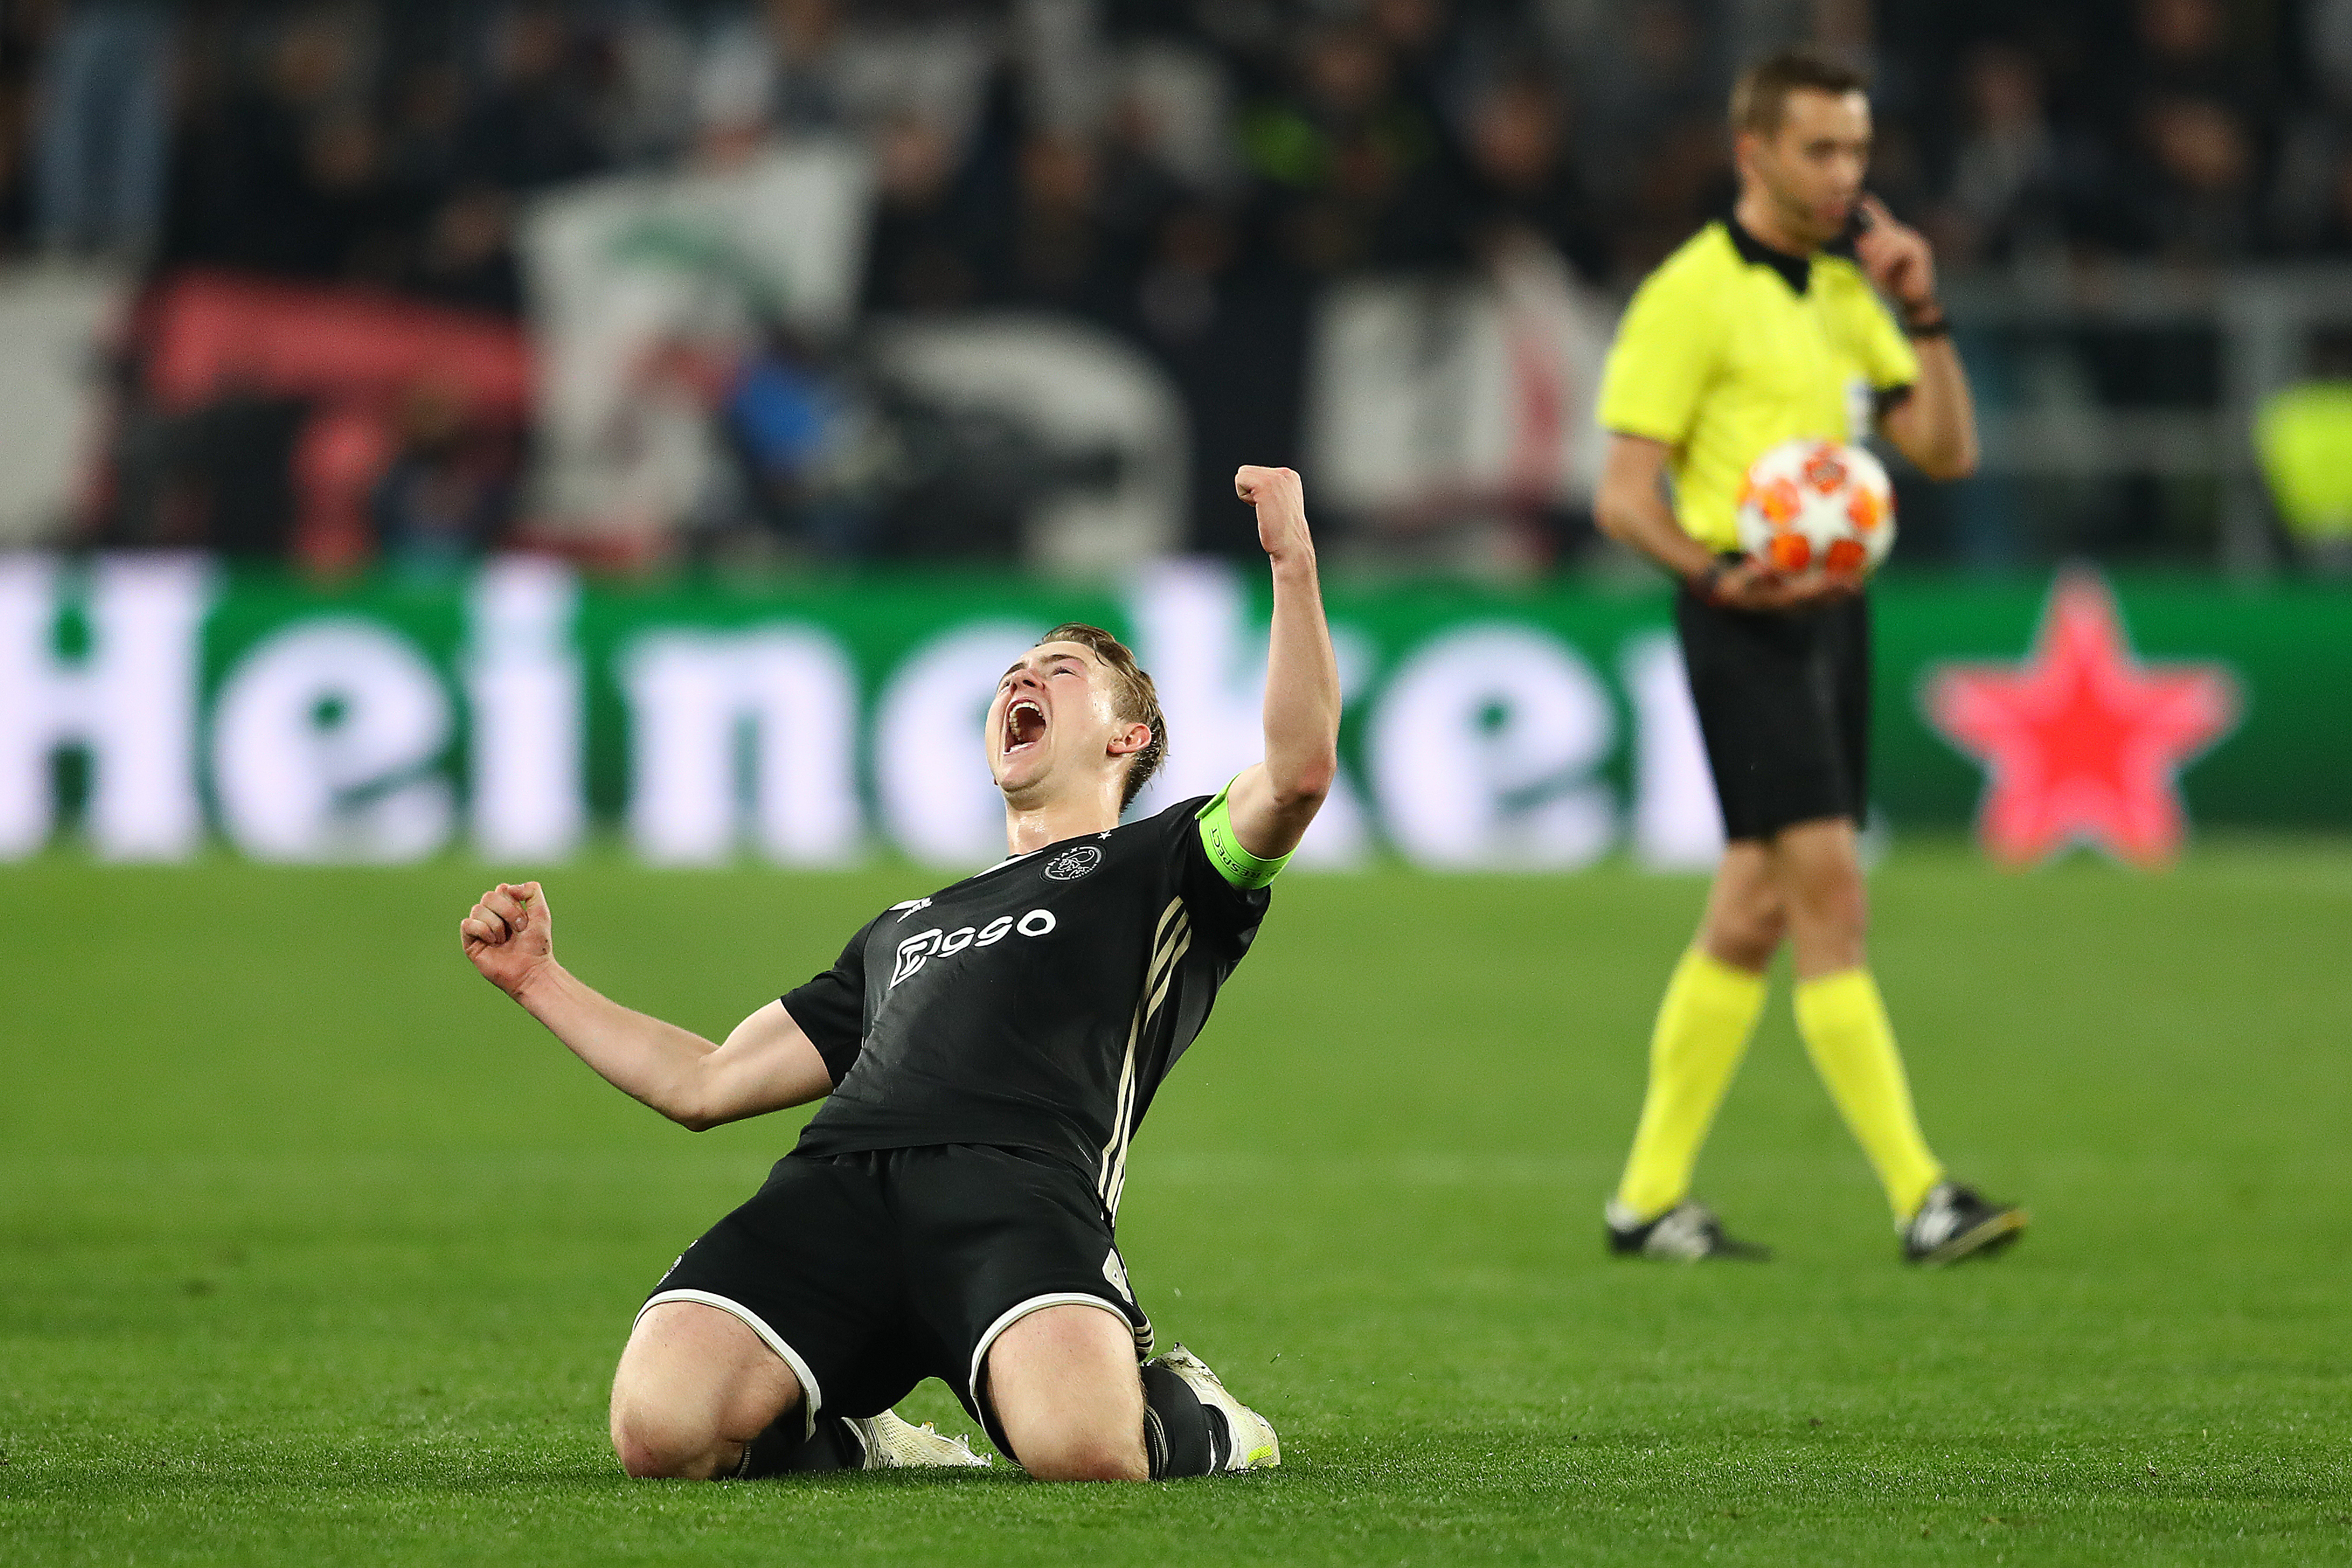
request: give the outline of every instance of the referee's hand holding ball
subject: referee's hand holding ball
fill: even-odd
[[[1847,598],[1861,592],[1862,583],[1858,575],[1831,574],[1816,566],[1796,574],[1782,573],[1768,563],[1748,556],[1736,563],[1721,563],[1711,576],[1701,595],[1714,605],[1746,611],[1801,612]]]

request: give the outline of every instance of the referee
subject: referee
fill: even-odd
[[[1864,955],[1865,900],[1855,833],[1865,806],[1869,663],[1867,607],[1858,589],[1815,572],[1789,576],[1738,554],[1734,500],[1745,470],[1765,450],[1793,437],[1856,443],[1875,428],[1932,479],[1966,477],[1978,457],[1970,397],[1936,292],[1930,247],[1862,189],[1873,140],[1866,77],[1835,59],[1797,50],[1769,57],[1742,74],[1729,102],[1739,194],[1730,220],[1711,224],[1664,262],[1634,295],[1606,366],[1599,416],[1611,438],[1595,508],[1602,530],[1653,558],[1679,580],[1676,624],[1729,841],[1695,942],[1674,971],[1654,1025],[1646,1099],[1622,1182],[1606,1211],[1611,1248],[1623,1254],[1685,1259],[1767,1255],[1730,1237],[1689,1191],[1696,1158],[1764,1005],[1768,965],[1785,939],[1793,944],[1796,1021],[1811,1059],[1885,1187],[1909,1260],[1937,1264],[1993,1250],[2017,1236],[2026,1217],[1949,1180],[1919,1131],[1898,1047]]]

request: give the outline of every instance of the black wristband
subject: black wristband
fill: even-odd
[[[1684,579],[1685,584],[1696,598],[1704,604],[1713,604],[1722,577],[1730,570],[1729,564],[1721,559],[1712,560],[1702,571],[1687,574]]]
[[[1920,312],[1906,311],[1905,334],[1915,341],[1948,337],[1952,330],[1948,318],[1940,305],[1931,302],[1926,309],[1933,313],[1926,321],[1920,320]]]

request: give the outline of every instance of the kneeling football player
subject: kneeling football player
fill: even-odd
[[[621,1359],[611,1401],[611,1438],[629,1475],[712,1478],[852,1468],[983,1463],[962,1444],[898,1420],[889,1408],[927,1375],[945,1380],[1000,1447],[1041,1479],[1144,1479],[1252,1469],[1279,1463],[1276,1432],[1180,1344],[1158,1357],[1112,1234],[1131,1139],[1160,1081],[1194,1037],[1265,915],[1269,885],[1319,808],[1335,772],[1340,694],[1297,473],[1247,467],[1236,476],[1272,563],[1275,604],[1265,704],[1265,756],[1221,792],[1122,826],[1118,818],[1160,763],[1168,741],[1151,680],[1110,633],[1079,624],[1057,626],[1005,673],[991,706],[985,749],[1006,806],[1010,858],[990,870],[883,911],[853,937],[832,969],[751,1015],[720,1046],[604,998],[554,962],[547,900],[536,883],[498,886],[460,923],[467,957],[609,1082],[696,1130],[826,1099],[759,1192],[691,1246],[646,1300]]]

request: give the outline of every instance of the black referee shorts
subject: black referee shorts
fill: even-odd
[[[1797,823],[1843,816],[1861,824],[1866,805],[1870,684],[1869,612],[1863,595],[1801,613],[1748,612],[1707,605],[1685,587],[1676,596],[1675,617],[1687,672],[1728,839],[1763,840]]]
[[[808,1424],[820,1413],[867,1417],[891,1406],[927,1376],[946,1381],[1000,1447],[1010,1450],[981,1393],[986,1353],[1004,1329],[1037,1309],[1074,1302],[1107,1308],[1128,1319],[1141,1359],[1150,1352],[1152,1328],[1130,1293],[1108,1218],[1089,1181],[1064,1163],[1031,1151],[978,1145],[941,1145],[780,1160],[759,1192],[688,1247],[655,1289],[642,1310],[669,1300],[696,1301],[731,1312],[793,1368],[805,1393]]]

